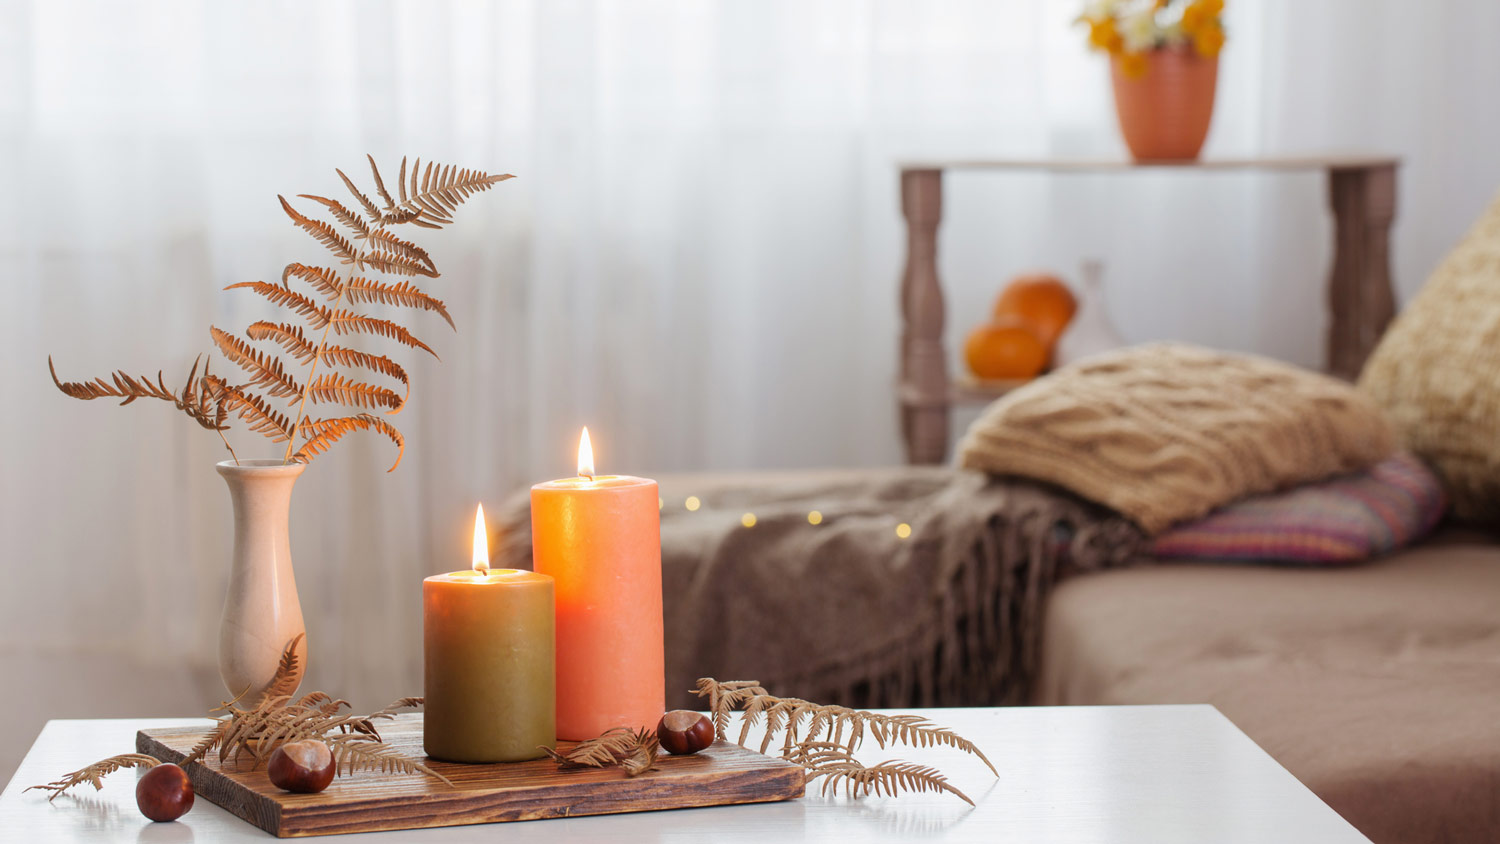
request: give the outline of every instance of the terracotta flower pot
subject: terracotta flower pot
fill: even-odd
[[[1119,57],[1111,57],[1111,69],[1117,114],[1124,139],[1134,158],[1139,161],[1192,160],[1197,159],[1210,125],[1215,97],[1218,58],[1204,58],[1188,47],[1158,49],[1147,54],[1147,70],[1143,76],[1131,77],[1123,71]]]

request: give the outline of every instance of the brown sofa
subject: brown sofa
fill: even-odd
[[[699,676],[761,680],[777,693],[848,705],[904,708],[935,705],[1211,703],[1376,843],[1500,841],[1500,545],[1480,534],[1450,530],[1380,560],[1334,568],[1154,563],[1133,553],[1140,535],[1121,519],[1056,491],[943,466],[665,478],[662,482],[669,706],[701,705],[687,691]],[[501,565],[524,566],[529,553],[529,522],[524,495],[502,517]],[[1079,571],[1079,549],[1093,547],[1092,564]],[[899,519],[909,523],[910,534],[892,532]],[[682,504],[691,494],[700,506],[690,513]],[[758,520],[746,528],[741,516],[753,510]]]
[[[1478,533],[1448,531],[1426,542],[1365,565],[1338,569],[1302,569],[1222,564],[1164,564],[1135,567],[1072,578],[1057,585],[1046,606],[1040,672],[1033,700],[1039,704],[1136,704],[1205,702],[1213,704],[1344,817],[1376,842],[1491,842],[1500,840],[1500,544]]]

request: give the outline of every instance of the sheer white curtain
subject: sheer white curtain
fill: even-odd
[[[435,318],[411,318],[443,362],[411,356],[412,403],[396,420],[409,437],[406,461],[387,477],[388,446],[355,438],[318,460],[297,485],[292,535],[317,684],[369,705],[420,686],[420,577],[467,561],[467,522],[476,500],[494,503],[526,483],[567,473],[579,425],[591,425],[602,469],[628,473],[898,461],[892,395],[901,237],[893,162],[904,157],[1119,153],[1102,59],[1084,52],[1073,0],[944,2],[97,2],[0,0],[0,233],[6,397],[1,505],[0,653],[36,692],[33,715],[189,712],[218,693],[212,659],[228,554],[228,500],[211,465],[223,455],[218,439],[162,407],[74,403],[52,389],[45,356],[75,380],[117,367],[182,376],[214,323],[235,330],[268,313],[253,295],[220,289],[317,256],[317,247],[282,217],[275,194],[340,193],[335,166],[365,181],[364,152],[393,169],[403,153],[519,175],[463,208],[457,226],[424,236],[444,275],[429,286],[455,313],[457,335]],[[1070,274],[1084,257],[1104,259],[1113,315],[1131,340],[1174,337],[1318,362],[1328,235],[1322,184],[1315,176],[1167,175],[1116,177],[969,176],[950,179],[943,259],[955,334],[1011,273],[1040,265]],[[1500,182],[1500,117],[1492,106],[1500,9],[1493,2],[1231,2],[1211,155],[1364,147],[1404,154],[1395,269],[1406,295]],[[190,677],[178,688],[119,678]],[[12,749],[30,740],[35,722],[5,740]],[[269,451],[241,431],[240,454]]]

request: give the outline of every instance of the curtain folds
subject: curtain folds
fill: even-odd
[[[320,249],[282,216],[275,195],[342,192],[334,167],[367,184],[366,151],[392,174],[404,154],[519,176],[470,201],[447,231],[417,233],[443,273],[427,287],[450,306],[458,333],[428,313],[401,315],[443,360],[397,352],[412,374],[411,405],[393,420],[409,438],[405,461],[388,476],[389,444],[356,435],[317,460],[297,485],[292,548],[311,642],[313,683],[367,706],[420,689],[420,578],[465,565],[473,504],[570,471],[579,427],[589,424],[601,471],[628,473],[895,463],[896,286],[903,246],[894,163],[903,157],[1120,155],[1103,59],[1086,53],[1073,2],[420,2],[0,2],[0,231],[5,303],[0,319],[7,389],[0,522],[6,548],[0,602],[0,651],[66,674],[80,653],[211,676],[230,545],[228,498],[211,465],[225,455],[218,440],[162,406],[83,404],[57,394],[45,369],[51,354],[63,379],[84,379],[118,367],[177,379],[209,344],[209,324],[237,331],[272,311],[232,282],[277,279],[286,262],[315,260]],[[973,174],[949,178],[941,267],[949,286],[950,350],[1007,276],[1037,266],[1073,275],[1083,258],[1102,258],[1114,319],[1131,339],[1178,338],[1318,363],[1329,234],[1322,184],[1313,176],[1137,174],[1126,177]],[[1488,39],[1500,26],[1493,3],[1231,2],[1211,155],[1364,147],[1404,154],[1396,274],[1407,294],[1500,182],[1500,117],[1484,106],[1500,67]],[[274,449],[241,429],[233,440],[242,455],[270,455]]]

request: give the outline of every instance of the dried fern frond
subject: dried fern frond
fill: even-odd
[[[893,760],[867,767],[854,758],[853,751],[867,728],[883,747],[887,742],[925,746],[945,745],[975,755],[994,771],[994,766],[972,743],[922,717],[913,715],[889,715],[772,696],[756,681],[721,681],[702,677],[693,693],[707,700],[720,739],[724,738],[730,713],[744,710],[743,727],[738,743],[743,747],[753,724],[764,722],[767,733],[760,749],[763,754],[778,733],[784,737],[782,757],[806,769],[809,782],[823,777],[823,794],[834,793],[842,785],[849,796],[856,798],[872,794],[893,796],[901,792],[948,792],[973,805],[973,801],[933,767]],[[582,743],[566,754],[541,748],[563,768],[619,766],[632,776],[653,768],[659,749],[655,733],[619,727]],[[806,735],[799,739],[796,734],[805,726]]]
[[[348,280],[345,286],[347,298],[352,302],[361,303],[376,303],[421,309],[437,313],[445,319],[452,327],[456,327],[443,302],[427,294],[409,282],[399,282],[387,284],[360,277],[355,277]]]
[[[397,208],[382,214],[382,224],[391,225],[405,224],[409,222],[419,227],[431,229],[440,229],[441,225],[436,225],[422,220],[419,210],[409,208]]]
[[[399,275],[437,277],[437,271],[417,259],[395,252],[378,249],[364,253],[361,257],[361,262],[380,271]]]
[[[301,680],[303,668],[296,650],[301,641],[301,634],[286,645],[272,681],[251,708],[240,708],[230,701],[217,710],[226,712],[186,755],[183,766],[200,761],[209,753],[217,750],[220,763],[241,763],[248,757],[254,767],[287,742],[313,739],[327,743],[341,773],[368,770],[429,775],[452,786],[451,782],[422,763],[382,742],[374,722],[391,719],[400,710],[422,707],[423,698],[405,697],[369,715],[343,714],[349,703],[320,691],[310,692],[294,700],[291,694]]]
[[[306,337],[301,327],[288,323],[275,324],[267,321],[257,321],[246,328],[246,335],[254,340],[260,341],[269,339],[278,344],[296,359],[304,363],[312,360],[316,353],[315,347]]]
[[[408,184],[406,162],[403,157],[402,168],[402,179],[398,180],[400,202],[387,206],[385,221],[389,224],[395,224],[392,211],[416,212],[417,216],[410,218],[411,222],[436,228],[452,222],[452,212],[472,194],[487,190],[500,182],[513,178],[511,174],[491,175],[478,171],[447,166],[436,166],[430,162],[419,180],[422,162],[418,158],[410,171]]]
[[[243,289],[250,289],[266,298],[279,307],[289,308],[305,318],[314,329],[321,329],[327,325],[331,316],[330,310],[305,296],[282,286],[261,281],[235,283],[227,286],[224,290]]]
[[[419,709],[425,706],[425,697],[411,696],[398,699],[370,716],[375,717],[392,716],[402,710],[411,709]]]
[[[382,228],[373,231],[369,236],[369,240],[377,254],[388,253],[425,266],[426,270],[422,274],[435,278],[439,275],[433,262],[426,250],[412,242],[403,239]]]
[[[723,740],[727,738],[726,731],[730,713],[743,708],[750,699],[758,695],[768,695],[767,691],[756,681],[732,681],[720,682],[710,678],[700,678],[693,693],[708,700],[708,708],[715,726],[717,738]]]
[[[363,732],[367,732],[378,737],[373,722],[379,720],[390,720],[403,710],[422,709],[425,704],[425,697],[412,696],[398,699],[385,707],[360,719],[364,723],[360,725],[350,725]]]
[[[225,737],[234,723],[230,718],[224,718],[216,721],[214,727],[190,749],[182,763],[184,767],[190,763],[198,761],[215,749],[223,746]]]
[[[838,791],[840,785],[844,785],[845,793],[853,799],[871,794],[893,796],[901,792],[945,792],[953,794],[973,806],[973,800],[951,784],[936,768],[892,760],[868,767],[857,761],[846,748],[834,742],[806,742],[796,746],[785,758],[808,769],[808,783],[819,778],[825,779],[821,791],[825,796]]]
[[[185,385],[179,392],[167,387],[160,371],[154,384],[148,376],[133,377],[122,370],[112,373],[109,381],[99,378],[86,382],[63,382],[58,378],[52,358],[48,356],[49,371],[58,390],[75,399],[121,398],[120,406],[130,404],[140,398],[151,398],[170,402],[204,428],[215,430],[223,430],[223,419],[212,401],[206,400],[205,379],[209,378],[206,364],[201,378],[196,374],[201,357],[196,358]]]
[[[295,225],[311,235],[344,263],[358,263],[355,248],[329,224],[305,216],[296,211],[281,195],[277,196],[285,213],[292,219]]]
[[[398,381],[409,390],[409,379],[404,369],[389,358],[344,347],[333,346],[324,348],[323,360],[334,366],[360,367],[392,378]]]
[[[421,762],[384,743],[372,727],[377,716],[331,715],[326,711],[332,704],[345,705],[342,701],[326,702],[310,707],[293,704],[285,696],[265,702],[255,710],[236,710],[218,724],[189,754],[183,765],[197,761],[217,747],[221,764],[243,764],[248,756],[252,770],[282,745],[295,741],[316,740],[324,742],[334,757],[341,775],[363,769],[429,775],[451,785],[450,781]]]
[[[385,409],[390,413],[399,412],[404,402],[403,397],[386,388],[359,382],[345,377],[334,371],[314,378],[308,385],[306,395],[314,403],[337,403],[365,409]]]
[[[297,701],[296,706],[306,709],[314,710],[325,716],[332,716],[336,714],[342,709],[350,705],[347,701],[334,698],[322,691],[315,691],[307,694]]]
[[[391,208],[394,204],[393,200],[386,188],[373,156],[367,153],[367,159],[370,165],[377,192],[384,202],[387,209]]]
[[[100,761],[68,774],[50,783],[28,787],[25,791],[36,790],[52,791],[48,798],[50,802],[69,789],[87,782],[97,790],[102,790],[102,777],[121,769],[145,767],[151,768],[161,764],[160,760],[145,754],[131,753],[118,755]]]
[[[416,759],[407,756],[391,746],[372,741],[333,741],[328,743],[336,764],[336,770],[351,774],[358,770],[373,770],[385,773],[421,774],[432,777],[451,787],[452,781]]]
[[[219,388],[222,399],[222,407],[229,413],[236,413],[240,418],[248,423],[252,431],[263,434],[275,442],[289,441],[293,437],[292,425],[287,416],[271,408],[265,399],[256,394],[241,390],[236,386],[224,385]]]
[[[182,765],[198,760],[215,748],[222,747],[226,736],[235,723],[234,719],[227,717],[216,721],[215,725],[187,754]],[[248,687],[233,698],[211,709],[209,713],[230,712],[239,712],[238,703],[251,691]]]
[[[760,751],[764,753],[777,733],[782,735],[784,752],[800,742],[827,739],[852,751],[858,748],[866,732],[882,747],[901,744],[917,747],[948,747],[975,756],[998,775],[994,765],[973,742],[921,716],[906,714],[884,714],[838,706],[818,704],[795,698],[780,698],[769,695],[753,681],[736,681],[721,683],[711,678],[701,678],[693,693],[708,700],[717,725],[721,719],[726,725],[731,711],[744,710],[742,728],[738,743],[743,746],[753,725],[764,721],[766,730]],[[799,735],[806,721],[806,732]]]
[[[372,222],[377,223],[381,222],[381,212],[368,196],[361,192],[349,177],[340,169],[336,168],[336,172],[342,180],[350,192],[356,199]],[[378,172],[377,174],[377,183],[379,183]],[[370,160],[373,168],[373,159]]]
[[[559,765],[560,771],[588,767],[598,768],[619,767],[629,777],[634,777],[654,768],[660,755],[659,741],[655,732],[647,729],[634,729],[624,726],[612,728],[596,738],[585,740],[565,754],[544,746],[539,748]]]
[[[405,328],[389,320],[364,316],[349,310],[340,310],[331,316],[333,331],[340,335],[355,333],[369,334],[389,338],[409,347],[422,349],[437,358],[436,352],[414,336]]]
[[[774,737],[779,733],[783,735],[783,752],[799,741],[798,732],[805,717],[809,722],[807,739],[817,738],[823,728],[832,727],[840,739],[844,729],[849,729],[848,746],[853,750],[862,740],[865,721],[864,714],[839,707],[822,705],[795,698],[778,698],[764,694],[751,697],[744,705],[741,733],[738,742],[743,746],[752,727],[764,718],[765,730],[760,752],[765,753]]]
[[[330,214],[347,228],[357,238],[362,239],[371,237],[371,229],[365,221],[338,201],[322,196],[307,194],[298,194],[299,198],[309,199],[319,203],[329,210]]]
[[[277,669],[262,696],[262,702],[289,696],[299,687],[305,671],[298,653],[298,649],[305,637],[305,633],[297,633],[284,647]]]
[[[368,414],[360,414],[355,416],[326,419],[304,419],[301,427],[307,441],[295,453],[292,458],[298,462],[307,462],[317,455],[325,451],[345,435],[357,431],[373,430],[389,438],[398,447],[398,456],[387,472],[393,471],[399,465],[404,454],[404,438],[398,429],[378,417]]]
[[[212,359],[203,361],[203,373],[201,377],[197,377],[199,359],[196,357],[186,383],[179,397],[178,406],[203,427],[217,431],[223,440],[222,432],[226,429],[227,411],[220,400],[219,384],[223,382],[209,372]],[[223,442],[228,447],[227,438]],[[234,454],[231,447],[229,453]]]
[[[599,768],[608,767],[618,764],[620,760],[629,756],[635,749],[639,742],[636,731],[628,727],[614,727],[597,737],[583,741],[567,753],[562,754],[553,749],[545,747],[540,748],[562,767],[592,767]]]
[[[377,740],[381,739],[376,722],[384,720],[392,720],[398,712],[408,709],[422,709],[426,700],[422,697],[404,697],[371,714],[351,719],[348,723],[338,727],[342,731],[359,733]]]
[[[998,771],[978,747],[968,740],[922,716],[897,714],[893,715],[881,715],[871,720],[869,732],[881,748],[898,744],[921,748],[939,746],[949,747],[977,757],[998,777]]]
[[[308,266],[298,263],[291,263],[284,268],[282,279],[282,287],[289,287],[289,278],[296,277],[306,282],[328,299],[337,299],[344,287],[337,270],[321,267]]]
[[[891,760],[869,768],[860,763],[852,755],[867,733],[882,747],[899,744],[921,747],[945,746],[973,755],[998,775],[994,766],[974,743],[920,715],[891,715],[816,703],[800,699],[771,697],[756,681],[720,681],[702,677],[693,693],[707,700],[721,739],[732,711],[743,711],[739,744],[744,747],[753,726],[764,723],[765,733],[760,749],[763,754],[778,734],[783,738],[781,756],[808,769],[809,781],[823,776],[825,795],[842,783],[850,797],[904,791],[948,791],[972,804],[968,797],[952,786],[935,768]]]
[[[636,733],[636,744],[633,750],[619,762],[621,769],[630,777],[637,776],[654,768],[660,756],[660,748],[658,736],[652,731],[642,729]]]
[[[148,376],[133,377],[121,370],[112,374],[110,383],[99,377],[89,382],[63,382],[59,380],[51,356],[48,361],[53,380],[58,389],[74,398],[86,400],[108,397],[123,398],[121,405],[127,405],[139,398],[153,398],[176,402],[177,396],[174,391],[166,387],[159,372],[157,383],[153,384]]]
[[[307,462],[352,430],[376,430],[398,446],[397,465],[404,451],[404,439],[394,427],[363,411],[399,412],[411,394],[409,373],[389,357],[329,343],[330,335],[375,335],[436,356],[436,352],[397,321],[367,315],[350,306],[380,304],[437,313],[453,328],[455,324],[444,303],[408,281],[387,281],[354,275],[365,270],[401,276],[439,277],[438,269],[425,247],[392,233],[388,227],[409,223],[422,228],[438,228],[452,221],[452,212],[470,196],[512,177],[428,163],[424,171],[419,160],[409,173],[403,157],[397,184],[401,201],[391,195],[372,156],[367,156],[380,205],[341,170],[335,170],[357,204],[357,209],[326,195],[303,193],[295,196],[318,204],[337,225],[301,213],[282,194],[276,197],[288,218],[350,268],[345,270],[299,263],[286,264],[279,285],[260,281],[231,284],[225,290],[248,289],[301,318],[305,325],[271,319],[250,323],[242,337],[211,326],[211,338],[225,357],[249,374],[244,383],[231,383],[194,364],[184,387],[169,388],[160,372],[155,380],[118,371],[87,382],[62,382],[48,359],[55,385],[68,396],[85,400],[112,396],[126,405],[142,397],[171,402],[203,427],[223,434],[232,416],[246,423],[251,431],[286,446],[281,460]],[[362,368],[400,381],[404,394],[333,371],[323,371],[324,367]],[[308,402],[342,404],[351,410],[347,416],[315,420],[306,414]],[[273,406],[274,399],[289,399],[293,412],[284,414]],[[264,340],[275,344],[281,351],[251,345]],[[306,283],[312,290],[294,289],[293,278]],[[295,372],[296,364],[308,367],[304,376]]]
[[[244,341],[212,325],[209,331],[214,342],[229,361],[238,365],[250,376],[249,384],[262,387],[274,398],[300,395],[301,387],[287,372],[279,359],[263,354]]]

